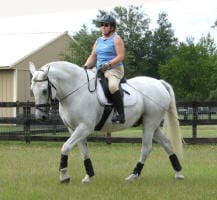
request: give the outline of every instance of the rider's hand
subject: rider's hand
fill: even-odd
[[[104,73],[105,71],[111,69],[112,68],[110,63],[108,63],[110,62],[106,63],[102,65],[101,64],[100,71]]]
[[[89,67],[85,65],[83,67],[84,69],[88,69]]]

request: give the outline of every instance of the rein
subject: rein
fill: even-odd
[[[90,88],[90,84],[89,81],[90,83],[89,76],[87,70],[88,69],[85,69],[86,77],[87,75],[88,85],[88,89],[90,93],[92,93],[96,91],[97,83],[97,75],[96,73],[95,83],[95,87],[92,91]],[[97,73],[98,73],[98,72],[97,71]]]
[[[78,91],[85,85],[88,84],[88,90],[91,94],[92,93],[96,91],[97,83],[97,78],[95,78],[95,87],[92,91],[90,88],[90,82],[92,79],[90,81],[89,76],[86,68],[85,71],[87,78],[87,82],[86,82],[80,86],[76,89],[69,93],[65,96],[63,98],[59,99],[59,102],[63,101],[65,99],[69,96]]]
[[[92,93],[96,91],[97,84],[97,80],[95,77],[95,86],[93,90],[90,89],[90,81],[93,79],[90,80],[89,76],[87,72],[87,69],[84,69],[87,77],[87,82],[86,82],[80,86],[76,89],[71,92],[59,100],[60,103],[62,101],[72,94],[80,90],[84,85],[88,84],[88,90],[91,94]]]
[[[43,82],[47,81],[48,83],[48,103],[44,104],[35,104],[35,108],[45,113],[49,113],[50,107],[52,107],[54,104],[54,100],[52,100],[52,92],[51,87],[53,87],[56,91],[56,88],[49,79],[47,75],[47,78],[45,79],[38,80],[34,80],[34,82]],[[85,71],[87,78],[87,82],[86,82],[80,86],[76,89],[64,96],[63,98],[59,99],[59,103],[60,102],[67,98],[67,97],[80,90],[84,85],[88,84],[88,90],[91,94],[92,93],[96,91],[97,83],[97,79],[95,76],[95,86],[93,90],[90,89],[90,82],[92,79],[90,81],[89,76],[86,68]],[[48,71],[49,73],[50,66],[48,67]],[[42,69],[41,71],[43,71]]]

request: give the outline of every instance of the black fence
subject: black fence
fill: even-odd
[[[58,133],[67,132],[67,128],[63,125],[62,121],[59,116],[58,111],[58,103],[54,104],[51,111],[51,117],[48,121],[44,122],[40,122],[36,120],[34,114],[35,110],[35,106],[34,102],[0,102],[0,135],[0,140],[22,140],[27,142],[34,141],[65,141],[68,137],[67,135],[59,136]],[[184,138],[185,142],[190,143],[217,143],[217,132],[215,137],[198,137],[197,129],[198,125],[217,125],[217,102],[177,102],[177,108],[179,116],[180,126],[190,125],[192,128],[192,132],[191,137]],[[141,142],[141,138],[123,137],[112,137],[112,133],[104,133],[100,135],[88,137],[88,140],[91,141],[111,143],[134,143]]]

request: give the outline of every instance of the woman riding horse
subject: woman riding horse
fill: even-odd
[[[125,118],[123,101],[121,93],[119,89],[119,85],[120,81],[124,76],[124,67],[122,62],[124,58],[125,52],[124,45],[123,41],[119,35],[115,32],[116,28],[116,20],[112,16],[108,15],[104,15],[99,21],[100,25],[100,30],[103,35],[96,40],[91,53],[84,65],[85,69],[92,67],[96,61],[97,70],[100,70],[108,80],[108,85],[112,100],[116,111],[112,119],[112,122],[117,123],[125,123]]]

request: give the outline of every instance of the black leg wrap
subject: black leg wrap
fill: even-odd
[[[176,155],[177,154],[171,154],[173,155],[169,156],[169,158],[173,167],[174,170],[179,172],[179,170],[180,172],[182,168]]]
[[[68,155],[61,155],[61,158],[59,170],[67,167],[68,165]]]
[[[143,168],[144,164],[140,162],[139,161],[133,171],[133,174],[137,174],[140,175]]]
[[[85,159],[84,162],[85,169],[87,174],[91,177],[94,176],[94,172],[91,160],[89,159]]]

